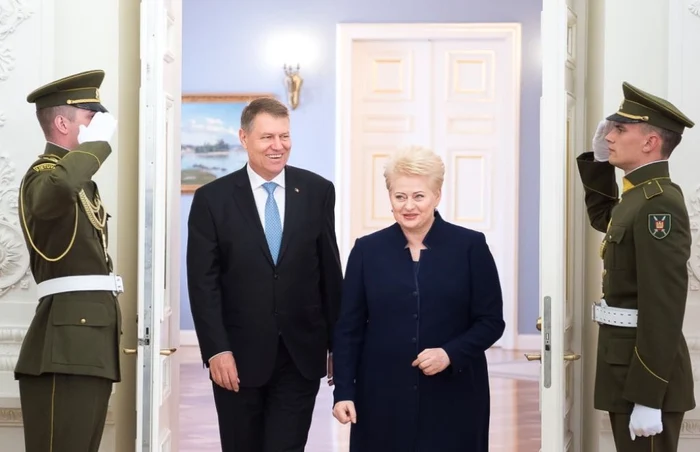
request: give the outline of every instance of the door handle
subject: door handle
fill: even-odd
[[[160,355],[166,356],[170,356],[171,355],[177,351],[177,348],[170,348],[168,349],[161,349],[160,351]],[[137,349],[133,349],[123,348],[123,353],[127,355],[136,355],[137,353]]]
[[[580,354],[572,353],[565,353],[563,357],[564,361],[575,361],[580,360],[581,356]],[[541,361],[541,354],[539,353],[526,353],[524,355],[528,361]]]
[[[527,353],[524,355],[528,361],[541,361],[541,354],[539,353],[535,353],[529,354],[531,353]]]
[[[566,353],[564,356],[564,360],[567,361],[576,361],[580,359],[581,357],[581,355],[580,354],[572,353]]]
[[[541,316],[537,318],[536,325],[536,329],[539,331],[541,331],[542,327],[542,318]]]

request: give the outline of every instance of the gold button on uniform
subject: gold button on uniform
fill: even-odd
[[[85,318],[81,318],[80,321],[81,324],[85,324],[86,323],[86,319]]]

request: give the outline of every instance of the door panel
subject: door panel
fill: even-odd
[[[581,399],[582,375],[580,360],[584,306],[582,280],[584,257],[582,243],[584,222],[575,163],[575,157],[583,148],[584,71],[585,63],[580,44],[584,42],[585,2],[573,0],[544,0],[542,18],[543,66],[543,89],[541,102],[540,205],[540,319],[542,339],[541,353],[528,355],[528,359],[541,363],[540,396],[542,452],[581,451],[582,409]]]
[[[138,349],[124,351],[137,355],[137,427],[136,452],[177,451],[179,388],[179,357],[176,353],[179,346],[179,278],[180,270],[179,253],[170,251],[179,249],[180,235],[179,189],[180,185],[179,126],[180,122],[181,72],[181,0],[142,0],[141,5],[141,56],[142,68],[140,100],[139,199],[139,261],[138,318]]]
[[[498,267],[503,287],[507,328],[501,343],[511,347],[515,342],[517,278],[517,213],[518,193],[520,31],[500,30],[495,27],[474,28],[463,32],[463,39],[377,40],[361,40],[352,43],[352,81],[350,184],[349,247],[358,238],[394,223],[383,174],[385,162],[396,149],[414,146],[430,148],[443,157],[446,171],[439,210],[446,220],[485,233]]]

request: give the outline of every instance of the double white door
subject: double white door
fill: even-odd
[[[352,43],[352,95],[349,115],[351,146],[348,150],[349,165],[343,179],[349,181],[348,193],[351,214],[346,219],[349,231],[340,247],[346,257],[355,239],[389,225],[394,221],[383,175],[385,163],[393,152],[401,148],[416,146],[432,149],[444,159],[446,171],[439,211],[446,220],[485,233],[501,275],[507,311],[511,316],[502,342],[513,346],[517,332],[516,315],[518,244],[519,115],[520,96],[519,77],[519,25],[504,25],[493,29],[474,27],[465,30],[459,38],[447,37],[440,39],[382,39],[357,41]]]

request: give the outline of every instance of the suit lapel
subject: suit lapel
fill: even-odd
[[[255,202],[248,175],[245,166],[233,174],[235,185],[233,193],[235,201],[238,206],[241,213],[250,226],[253,234],[261,247],[265,256],[270,263],[274,265],[261,221]]]
[[[298,228],[301,224],[303,219],[305,192],[300,184],[301,183],[295,170],[287,165],[285,179],[285,215],[283,227],[283,233],[278,262],[279,266],[289,245]]]

